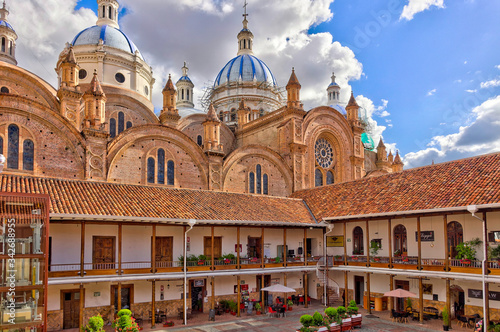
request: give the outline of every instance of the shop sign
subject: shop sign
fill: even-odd
[[[468,289],[468,297],[471,298],[481,299],[483,298],[483,294],[482,290],[474,289]],[[500,292],[490,291],[489,292],[489,300],[498,301],[500,301]]]
[[[327,236],[327,240],[326,245],[328,247],[343,247],[344,245],[344,237],[342,236]]]
[[[422,231],[420,232],[421,238],[421,242],[431,242],[435,241],[434,238],[434,231]],[[415,232],[415,241],[418,242],[418,232]]]

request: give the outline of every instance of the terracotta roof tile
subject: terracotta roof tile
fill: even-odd
[[[176,189],[160,187],[108,183],[33,177],[2,174],[0,178],[0,190],[6,192],[40,193],[49,195],[51,202],[50,214],[65,214],[158,218],[213,220],[231,221],[280,222],[315,224],[316,222],[302,200],[298,199],[258,195],[241,194],[185,189]]]
[[[324,218],[399,212],[441,208],[462,207],[473,205],[500,203],[500,153],[496,153],[407,170],[399,172],[342,183],[296,192],[291,197],[303,198],[319,222]]]

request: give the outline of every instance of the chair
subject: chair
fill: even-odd
[[[303,305],[304,303],[304,297],[302,296],[300,296],[298,302],[298,303]]]
[[[456,319],[457,317],[457,324],[461,325],[461,327],[465,327],[468,326],[468,321],[466,317],[462,316],[457,314]]]
[[[392,321],[395,322],[393,321],[399,322],[400,316],[400,314],[393,309],[391,309],[392,317]]]
[[[278,313],[270,306],[268,308],[268,316],[274,316],[276,317]]]
[[[403,312],[405,313],[401,314],[400,318],[400,322],[408,323],[408,318],[410,315],[410,313],[408,312]]]

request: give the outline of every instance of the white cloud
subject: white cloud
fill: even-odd
[[[458,79],[453,82],[455,83],[462,83],[462,80],[460,79]]]
[[[416,152],[412,152],[405,155],[404,160],[406,168],[409,168],[431,164],[432,161],[441,162],[468,157],[476,155],[500,151],[500,95],[483,102],[483,103],[472,110],[473,122],[467,126],[460,127],[458,132],[453,134],[437,136],[433,137],[427,148]]]
[[[429,91],[428,90],[427,96],[431,96],[434,95],[437,90],[438,89],[433,89]]]
[[[489,81],[479,83],[481,84],[480,85],[480,86],[482,89],[487,88],[500,86],[500,79],[494,79]]]
[[[477,91],[477,89],[469,89],[464,91],[467,91],[465,92],[472,93],[476,93]]]
[[[399,20],[405,19],[409,21],[412,20],[415,14],[422,12],[428,9],[432,6],[435,6],[439,8],[444,8],[444,0],[408,0],[408,4],[404,6],[402,13]]]
[[[468,63],[467,61],[464,61],[464,65]]]
[[[496,65],[498,66],[495,66],[495,68],[500,69],[500,65]]]

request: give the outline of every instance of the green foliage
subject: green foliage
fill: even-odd
[[[500,245],[491,250],[490,254],[490,258],[495,259],[499,259],[500,257]],[[491,248],[490,246],[487,248]]]
[[[99,315],[98,315],[90,318],[88,323],[86,326],[82,327],[82,331],[87,332],[102,332],[103,330],[104,322],[101,316]]]
[[[127,309],[122,309],[117,313],[118,318],[114,321],[112,325],[115,330],[119,332],[138,332],[139,328],[134,318],[131,317],[131,311]]]
[[[492,324],[488,327],[488,331],[495,332],[500,332],[500,324]]]
[[[232,300],[228,301],[229,309],[233,312],[237,312],[237,303],[234,301],[230,301]]]
[[[177,261],[182,262],[184,261],[184,257],[185,256],[181,255],[177,258]]]
[[[324,310],[325,314],[330,318],[336,321],[338,316],[337,309],[332,307],[329,307]]]
[[[195,261],[198,261],[198,257],[196,255],[190,254],[192,255],[187,256],[186,260],[189,261],[193,261],[191,262]]]
[[[275,257],[274,261],[275,259],[275,263],[280,263],[281,260],[280,257]]]
[[[355,315],[357,314],[359,309],[358,308],[356,302],[353,300],[351,300],[348,307],[347,306],[347,311],[349,315]]]
[[[412,302],[411,298],[407,298],[406,301],[406,307],[408,308],[412,308]]]
[[[258,311],[261,311],[261,306],[259,302],[258,301],[255,305],[255,309]]]
[[[381,247],[381,246],[380,242],[373,240],[370,243],[370,254],[374,256],[376,256],[378,253]]]
[[[287,305],[289,306],[293,306],[293,301],[289,299],[288,301],[287,299]]]
[[[346,308],[344,306],[340,306],[337,308],[337,312],[340,317],[344,317],[344,316],[346,313]]]
[[[206,255],[200,254],[202,255],[199,255],[197,260],[201,261],[205,261],[209,259],[208,258]]]
[[[223,309],[229,308],[228,301],[226,300],[220,300],[219,303]]]
[[[449,326],[450,324],[450,316],[447,307],[445,307],[442,312],[443,321],[443,325],[445,326]]]
[[[235,260],[237,258],[234,254],[230,253],[228,254],[223,255],[218,259],[222,260],[227,259],[231,260]]]
[[[302,315],[300,319],[300,323],[305,327],[307,328],[308,327],[312,324],[313,320],[313,317],[311,315],[305,314],[306,315]]]
[[[317,326],[321,326],[323,322],[323,316],[319,313],[317,311],[313,314],[312,319],[313,317],[313,325]]]
[[[477,247],[482,244],[482,241],[478,238],[473,238],[475,239],[458,244],[455,248],[457,252],[456,257],[454,258],[460,259],[464,259],[475,260],[476,258],[476,247]]]

